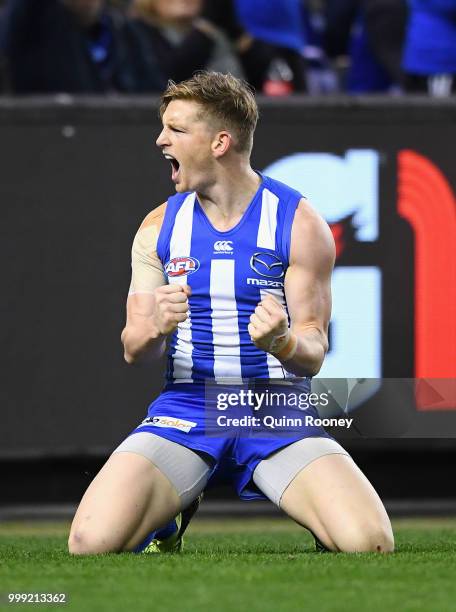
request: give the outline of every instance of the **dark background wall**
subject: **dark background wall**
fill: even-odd
[[[0,345],[1,390],[0,458],[8,462],[90,456],[100,460],[142,419],[148,404],[161,388],[161,369],[128,367],[123,361],[119,336],[124,322],[124,306],[129,283],[131,240],[144,215],[172,193],[169,168],[154,144],[160,128],[156,99],[75,100],[63,98],[55,100],[0,100],[0,214],[2,287]],[[354,242],[338,265],[377,265],[382,271],[382,374],[389,377],[414,377],[414,293],[413,268],[414,238],[411,227],[397,213],[397,154],[410,148],[429,158],[440,169],[456,192],[456,108],[452,102],[437,104],[424,100],[358,100],[263,102],[253,158],[255,168],[263,169],[281,157],[304,151],[327,152],[343,156],[348,149],[374,149],[380,153],[380,233],[377,241],[365,245]],[[427,419],[417,436],[422,438],[415,450],[443,448],[452,453],[456,413],[446,410],[422,416]],[[425,439],[425,431],[432,420],[439,442]],[[369,439],[359,446],[367,458],[376,454]],[[412,448],[395,440],[394,453]],[[380,447],[388,450],[388,439]]]

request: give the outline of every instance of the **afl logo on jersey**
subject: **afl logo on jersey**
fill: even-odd
[[[176,257],[166,263],[165,268],[166,274],[170,277],[175,277],[186,276],[195,272],[200,268],[200,262],[196,258],[190,257]]]

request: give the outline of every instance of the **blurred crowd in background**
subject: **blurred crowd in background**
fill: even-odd
[[[0,0],[0,93],[18,95],[61,93],[79,94],[118,93],[156,93],[162,91],[168,79],[179,81],[189,77],[198,69],[213,69],[245,78],[259,93],[269,96],[287,96],[295,93],[313,95],[344,93],[354,94],[387,93],[394,95],[419,92],[438,97],[456,94],[456,0]]]

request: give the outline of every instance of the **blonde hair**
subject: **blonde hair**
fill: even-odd
[[[224,74],[216,72],[201,71],[194,74],[190,79],[177,83],[170,80],[161,98],[160,117],[162,117],[169,103],[174,100],[187,100],[194,101],[201,105],[204,112],[200,114],[201,118],[208,113],[223,127],[233,131],[235,136],[235,149],[240,152],[250,152],[253,144],[253,135],[258,119],[258,107],[252,90],[247,83],[229,74]]]

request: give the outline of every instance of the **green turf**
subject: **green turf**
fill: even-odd
[[[6,524],[0,527],[0,590],[3,609],[20,609],[102,611],[225,611],[246,612],[284,611],[399,612],[456,610],[456,520],[395,521],[397,552],[392,555],[361,554],[353,555],[314,554],[312,538],[291,522],[279,519],[247,519],[236,521],[209,521],[200,519],[193,522],[186,540],[186,551],[180,555],[145,556],[128,554],[71,558],[66,551],[66,525]],[[67,592],[69,603],[65,606],[38,604],[6,604],[5,594],[9,592]]]

